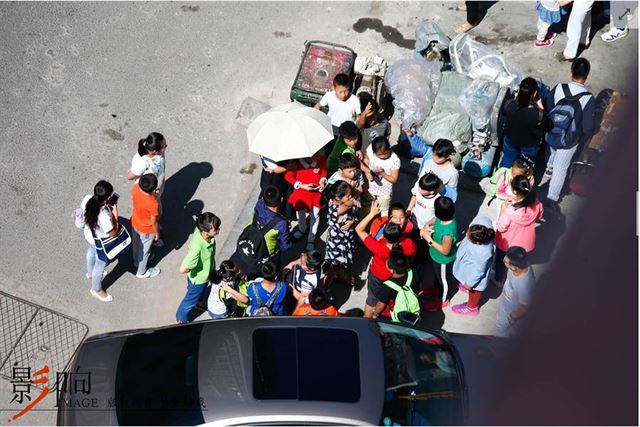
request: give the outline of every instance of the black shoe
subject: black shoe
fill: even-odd
[[[550,200],[546,200],[548,201],[544,204],[544,212],[543,216],[548,217],[555,218],[561,215],[561,210],[558,202]]]

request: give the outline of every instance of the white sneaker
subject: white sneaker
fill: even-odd
[[[155,267],[151,267],[142,275],[136,274],[137,279],[138,278],[151,278],[155,277],[160,274],[161,270],[160,269]]]
[[[165,245],[162,239],[158,239],[153,242],[152,246],[156,247],[160,247],[160,248],[165,246]]]
[[[626,36],[629,32],[628,27],[623,28],[625,29],[620,29],[615,27],[611,27],[609,30],[601,35],[601,39],[605,42],[612,42],[617,40]]]
[[[95,297],[101,301],[104,302],[111,302],[113,299],[112,295],[109,294],[105,297],[100,296],[97,292],[92,289],[90,289],[90,293]]]

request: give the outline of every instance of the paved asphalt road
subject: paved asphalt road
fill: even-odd
[[[453,10],[454,3],[381,2],[321,3],[170,3],[0,3],[0,137],[0,289],[9,293],[73,317],[88,325],[91,334],[120,329],[170,324],[184,289],[184,277],[176,273],[193,226],[190,214],[201,209],[213,211],[222,218],[219,252],[254,188],[259,173],[250,166],[257,159],[247,152],[245,130],[235,119],[243,99],[250,97],[271,105],[286,103],[305,40],[319,39],[344,44],[365,55],[379,53],[391,62],[411,56],[415,25],[425,18],[436,19],[448,33],[465,15]],[[86,244],[69,215],[99,179],[108,179],[122,195],[121,214],[126,217],[130,212],[129,184],[125,175],[139,139],[151,131],[160,131],[168,138],[165,242],[168,247],[156,257],[163,274],[153,280],[139,280],[129,272],[128,262],[115,266],[105,280],[115,301],[107,305],[89,295],[90,284],[84,277]],[[551,49],[533,49],[536,15],[532,3],[496,3],[473,35],[502,53],[510,64],[553,85],[568,78],[569,66],[552,59],[553,52],[561,50],[567,37],[561,35]],[[625,91],[637,77],[637,30],[623,40],[605,45],[597,35],[585,56],[594,63],[589,85],[595,93],[607,86]],[[492,321],[488,316],[482,321],[445,321],[445,328],[486,334]],[[52,413],[38,412],[27,415],[16,423],[53,423]],[[0,391],[0,408],[11,400],[7,386]]]

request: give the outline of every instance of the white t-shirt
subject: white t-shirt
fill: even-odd
[[[419,229],[422,229],[427,222],[435,216],[435,211],[434,207],[435,201],[441,195],[437,194],[429,198],[425,197],[420,193],[420,189],[419,185],[418,180],[410,192],[416,197],[416,202],[413,211]]]
[[[374,180],[369,183],[369,191],[372,196],[391,196],[393,184],[383,177],[373,172],[375,169],[382,168],[386,174],[391,174],[393,170],[399,170],[401,163],[399,157],[394,153],[387,159],[383,160],[379,158],[374,154],[371,146],[366,148],[366,153],[369,160],[369,167],[373,176]]]
[[[151,173],[155,175],[158,181],[157,189],[162,189],[165,181],[165,158],[164,154],[151,157],[147,155],[141,156],[136,152],[132,160],[130,169],[133,174],[140,176],[149,173]],[[139,181],[136,178],[136,183]]]
[[[227,313],[227,309],[225,303],[221,300],[220,296],[221,292],[221,283],[216,284],[211,282],[211,291],[207,303],[207,310],[215,314],[221,315]]]
[[[93,230],[97,238],[105,238],[109,237],[109,232],[113,230],[114,225],[110,207],[106,205],[102,207],[98,216],[97,227]],[[85,225],[84,230],[84,236],[88,243],[94,245],[93,235],[89,227]],[[86,210],[86,205],[88,201],[92,196],[88,194],[82,201],[80,207],[84,210]]]
[[[444,186],[448,187],[457,188],[458,182],[458,177],[459,173],[457,169],[450,163],[447,167],[443,168],[436,164],[433,159],[429,159],[424,165],[424,167],[419,177],[419,178],[426,174],[430,172],[434,174],[440,178]]]
[[[337,127],[346,121],[355,121],[357,115],[361,113],[360,104],[359,99],[354,95],[352,93],[346,101],[342,101],[337,98],[334,91],[329,91],[321,98],[320,105],[329,107],[328,115],[331,119],[331,124]]]

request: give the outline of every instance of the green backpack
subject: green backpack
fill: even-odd
[[[489,183],[489,184],[486,189],[486,194],[491,198],[495,198],[496,196],[497,186],[497,182],[500,175],[505,173],[511,168],[502,167],[497,169],[491,177]]]
[[[399,322],[398,315],[402,312],[409,312],[417,316],[420,314],[420,304],[417,296],[411,287],[413,276],[413,271],[409,269],[407,276],[407,280],[404,286],[400,286],[390,280],[385,281],[384,284],[397,292],[395,300],[395,304],[391,314],[392,321]]]

